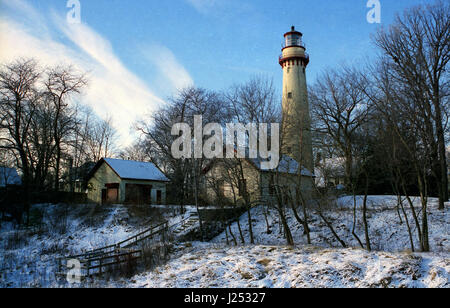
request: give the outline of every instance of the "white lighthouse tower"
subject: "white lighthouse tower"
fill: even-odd
[[[283,114],[282,133],[282,153],[290,156],[311,172],[314,172],[311,135],[311,120],[309,110],[306,81],[306,68],[309,62],[309,56],[302,41],[302,33],[295,30],[294,25],[290,32],[284,33],[285,42],[279,62],[283,70],[283,76],[282,109]]]

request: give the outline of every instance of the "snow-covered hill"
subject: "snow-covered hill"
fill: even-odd
[[[360,248],[351,233],[353,222],[353,197],[343,197],[337,200],[337,207],[325,213],[342,239],[352,248],[342,249],[322,220],[311,212],[309,218],[312,245],[307,245],[303,230],[288,209],[288,220],[296,245],[292,247],[283,246],[286,242],[275,211],[258,207],[251,211],[255,245],[249,245],[249,230],[247,213],[241,216],[240,223],[245,242],[241,244],[237,222],[232,225],[231,229],[239,244],[239,247],[227,246],[225,231],[210,243],[194,243],[193,247],[187,249],[185,254],[154,271],[139,275],[130,280],[122,281],[120,286],[145,287],[339,287],[450,287],[450,275],[449,210],[447,203],[445,211],[438,211],[436,199],[429,199],[429,222],[431,253],[411,253],[408,234],[404,218],[401,223],[396,210],[397,198],[393,196],[370,196],[368,201],[369,213],[368,217],[372,248],[379,251],[368,252]],[[357,197],[357,226],[356,231],[364,243],[360,209],[362,202],[362,197]],[[266,213],[270,231],[268,234],[264,212]],[[420,207],[420,199],[414,198],[415,206]],[[412,226],[411,210],[406,209]],[[228,231],[228,238],[230,242],[232,237]]]
[[[445,287],[450,287],[449,280],[450,264],[448,254],[411,254],[405,253],[397,254],[382,252],[368,252],[361,249],[325,249],[311,246],[302,248],[257,245],[253,246],[227,247],[201,243],[194,243],[194,247],[187,253],[165,265],[151,272],[135,276],[131,280],[123,281],[118,286],[155,288],[156,287],[200,288],[219,287],[233,288],[262,287],[288,288],[295,287],[328,287],[332,288],[349,287],[406,287],[410,288]]]
[[[303,230],[288,209],[288,220],[296,245],[288,248],[281,231],[276,211],[259,207],[252,209],[252,222],[255,244],[249,245],[249,230],[247,213],[241,216],[240,223],[245,243],[240,242],[237,223],[232,224],[231,229],[240,246],[227,245],[225,232],[208,243],[183,243],[176,247],[176,252],[168,263],[151,271],[139,274],[130,279],[112,280],[96,279],[82,286],[110,287],[306,287],[449,287],[450,258],[449,227],[449,203],[444,211],[437,210],[437,201],[431,198],[429,208],[429,221],[431,253],[411,253],[408,235],[403,216],[402,224],[395,208],[396,196],[370,196],[369,201],[369,227],[373,253],[361,249],[351,233],[353,197],[340,198],[335,209],[325,213],[342,239],[352,248],[342,249],[322,220],[311,212],[309,219],[312,245],[307,245]],[[32,210],[43,215],[31,230],[13,230],[10,223],[2,223],[0,231],[0,287],[57,287],[55,258],[81,252],[118,242],[136,233],[161,219],[169,219],[173,224],[191,214],[180,215],[163,208],[133,208],[121,206],[102,207],[78,206],[67,208],[55,205],[37,205]],[[360,208],[362,198],[357,197],[357,233],[364,242],[364,234],[362,229]],[[406,209],[412,226],[410,209]],[[267,233],[266,217],[269,224],[269,233]]]
[[[56,258],[77,254],[116,243],[126,239],[153,225],[157,224],[162,220],[169,220],[169,223],[175,223],[191,214],[177,215],[175,211],[156,208],[128,207],[121,205],[104,206],[84,205],[75,205],[71,206],[48,204],[34,205],[31,211],[34,220],[38,220],[29,230],[16,230],[11,223],[2,222],[0,230],[0,287],[58,287],[56,276],[57,268]]]
[[[410,242],[405,220],[401,213],[401,221],[395,208],[397,200],[395,196],[368,196],[368,222],[372,249],[382,251],[388,251],[392,252],[410,250]],[[276,211],[272,209],[265,209],[261,207],[253,208],[251,214],[253,222],[252,227],[256,244],[271,245],[285,245],[286,241]],[[437,209],[437,199],[430,199],[428,212],[429,226],[429,234],[431,249],[435,252],[450,252],[450,246],[450,217],[449,202],[444,212]],[[352,234],[353,220],[353,197],[345,196],[337,200],[337,207],[331,209],[324,214],[340,237],[348,246],[359,247],[358,243]],[[320,217],[310,210],[308,218],[312,245],[324,247],[341,247],[329,229]],[[306,245],[306,239],[303,228],[295,219],[291,209],[287,209],[288,222],[296,245]],[[364,235],[361,210],[362,197],[356,197],[357,209],[356,232],[364,244]],[[248,217],[245,213],[240,220],[240,224],[246,243],[249,243],[249,234]],[[415,225],[405,200],[405,210],[408,216],[408,221],[412,228],[415,244],[415,248],[419,247]],[[237,222],[230,227],[238,242],[240,238]],[[226,242],[226,236],[225,232],[211,241],[215,243]],[[266,212],[271,232],[267,234],[267,224],[263,213]],[[414,197],[415,206],[420,206],[420,200]],[[303,219],[303,213],[299,210],[299,216]],[[416,207],[417,212],[420,213],[420,208]],[[229,240],[232,237],[228,233]]]

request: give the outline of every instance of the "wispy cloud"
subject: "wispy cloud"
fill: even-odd
[[[194,83],[190,75],[186,69],[181,65],[174,55],[171,50],[164,46],[157,44],[150,44],[152,45],[143,46],[141,49],[141,57],[143,58],[157,68],[158,72],[160,73],[158,77],[164,82],[168,82],[172,85],[174,89],[179,90],[186,87],[193,85]]]
[[[110,42],[85,24],[68,24],[63,17],[54,12],[50,12],[48,21],[31,6],[22,0],[12,0],[8,4],[20,18],[3,15],[0,20],[0,62],[8,62],[20,57],[32,57],[36,59],[43,65],[71,64],[78,70],[88,72],[89,84],[81,101],[88,105],[101,117],[112,116],[113,124],[121,136],[120,140],[123,145],[128,145],[135,136],[132,129],[133,123],[143,115],[154,110],[159,105],[165,103],[162,99],[155,95],[145,82],[128,69],[115,53]],[[192,79],[170,50],[163,46],[149,50],[154,53],[150,58],[159,59],[160,64],[158,73],[169,80],[167,87],[172,88],[179,88],[192,83]],[[39,32],[26,24],[31,25],[35,24],[39,25]],[[61,37],[71,42],[62,41]]]
[[[27,17],[21,20],[22,27],[29,29],[33,29],[37,32],[42,33],[48,33],[49,30],[46,24],[45,18],[35,10],[33,6],[23,0],[0,0],[0,5],[3,5],[8,8],[25,17]]]
[[[191,5],[199,12],[205,14],[207,13],[217,5],[218,1],[219,0],[184,0],[186,1]]]

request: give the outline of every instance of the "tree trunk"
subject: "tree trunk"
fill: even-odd
[[[249,206],[247,211],[248,215],[248,223],[249,227],[250,243],[253,244],[254,244],[254,238],[252,226],[251,209]]]
[[[371,246],[369,232],[368,224],[367,219],[367,198],[368,184],[367,184],[366,185],[366,189],[363,202],[363,219],[364,229],[365,233],[366,247],[369,252],[371,251]],[[368,183],[368,179],[366,179],[367,182]]]
[[[436,130],[438,147],[439,165],[440,171],[440,179],[438,179],[438,185],[440,184],[439,205],[439,210],[444,210],[444,202],[449,201],[449,195],[448,182],[446,154],[445,139],[443,126],[442,121],[442,115],[440,93],[440,89],[439,84],[435,84],[433,88],[434,96],[433,103],[435,107],[436,116],[435,121]]]
[[[292,202],[289,202],[291,206],[291,208],[293,212],[294,216],[298,223],[304,227],[304,233],[305,235],[310,231],[307,224],[305,224],[305,223],[300,217],[295,206],[294,202],[290,197],[291,201]]]
[[[429,240],[428,227],[427,206],[427,201],[428,203],[427,197],[427,186],[425,176],[423,181],[422,181],[419,176],[419,185],[421,193],[422,215],[422,236],[423,252],[428,252],[430,251]]]
[[[264,204],[263,206],[263,212],[266,224],[266,233],[269,234],[271,233],[270,227],[268,219],[268,214],[265,208],[264,209]]]
[[[364,246],[359,237],[356,233],[355,231],[356,225],[356,197],[354,193],[353,194],[353,199],[354,203],[353,212],[353,219],[352,234],[358,242],[362,249],[363,248],[364,250]]]
[[[347,248],[347,245],[345,243],[338,235],[335,231],[331,223],[325,218],[323,214],[319,211],[318,213],[321,218],[325,223],[328,227],[332,233],[333,235],[338,241],[342,246],[343,248]]]
[[[236,220],[238,227],[240,237],[242,245],[243,244],[245,244],[245,240],[241,227],[240,222],[238,217]]]
[[[55,169],[55,176],[54,189],[56,192],[59,191],[60,188],[59,181],[60,163],[61,159],[61,149],[59,145],[57,145],[56,150],[56,155],[55,162],[56,160]]]
[[[231,229],[231,225],[228,226],[229,232],[232,238],[235,245],[236,246],[237,246],[237,242],[236,238]]]
[[[409,237],[411,248],[412,252],[415,252],[414,242],[412,233],[411,229],[407,215],[407,214],[404,208],[403,203],[401,200],[400,205],[401,209],[405,219],[406,224]]]

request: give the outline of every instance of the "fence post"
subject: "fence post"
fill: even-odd
[[[87,261],[87,276],[89,279],[90,275],[90,269],[91,261],[89,258]]]

